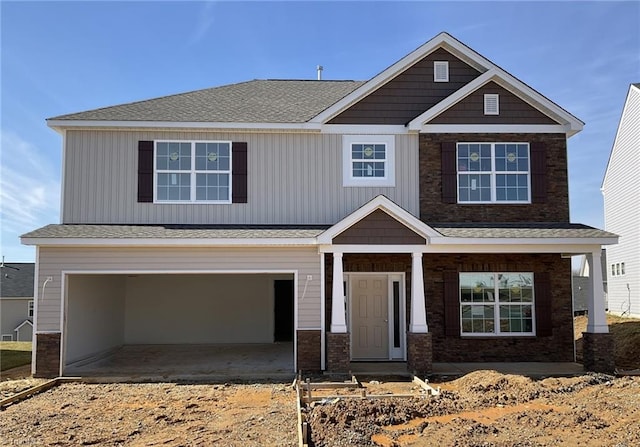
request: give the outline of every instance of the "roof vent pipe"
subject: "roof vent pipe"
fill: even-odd
[[[322,80],[322,76],[323,66],[319,65],[317,67],[317,80]]]

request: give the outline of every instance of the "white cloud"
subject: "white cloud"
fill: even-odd
[[[3,130],[0,136],[0,218],[2,238],[2,252],[10,261],[18,257],[24,258],[26,252],[30,253],[32,249],[20,247],[19,235],[45,225],[59,221],[60,189],[60,183],[57,169],[39,148],[17,134]]]
[[[213,14],[213,10],[215,6],[215,2],[211,1],[206,1],[198,14],[196,22],[194,26],[194,30],[188,40],[188,45],[194,45],[203,39],[206,35],[213,24],[214,24],[215,18]]]

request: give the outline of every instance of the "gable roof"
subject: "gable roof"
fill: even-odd
[[[9,263],[3,262],[0,266],[0,297],[34,297],[34,263]]]
[[[447,33],[442,32],[368,81],[262,80],[256,80],[223,86],[54,117],[47,120],[49,126],[56,129],[72,126],[83,127],[157,127],[230,128],[268,128],[320,130],[323,125],[436,50],[442,48],[480,72],[481,76],[408,123],[406,130],[420,131],[428,120],[455,104],[488,82],[496,82],[532,106],[564,126],[569,136],[581,130],[584,123],[577,118]]]

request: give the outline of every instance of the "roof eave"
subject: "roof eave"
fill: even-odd
[[[161,121],[99,120],[65,120],[47,119],[47,125],[61,134],[64,130],[75,129],[131,129],[142,128],[146,129],[151,128],[155,129],[164,128],[197,129],[208,130],[213,129],[236,130],[286,130],[309,131],[319,132],[321,129],[321,125],[316,123],[303,122],[297,123],[259,123],[237,122],[195,122]]]

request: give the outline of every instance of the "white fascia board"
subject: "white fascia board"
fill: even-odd
[[[332,134],[343,134],[341,135],[349,134],[364,135],[371,134],[375,135],[398,134],[407,134],[412,132],[404,125],[337,125],[323,124],[321,128],[321,133]]]
[[[33,327],[33,323],[31,322],[32,321],[26,320],[24,321],[14,329],[14,332],[16,332],[20,330],[24,325],[28,324],[32,327]]]
[[[317,131],[321,131],[321,125],[314,123],[256,123],[234,122],[188,122],[166,121],[116,121],[94,120],[47,120],[47,125],[52,128],[60,132],[64,129],[73,128],[168,128],[202,129],[258,130],[294,130]]]
[[[493,125],[477,124],[426,124],[421,127],[420,133],[570,133],[570,129],[565,125],[524,125],[520,124],[512,125],[497,124]]]
[[[383,195],[379,195],[365,204],[319,235],[317,238],[318,244],[331,244],[332,239],[364,218],[376,210],[380,209],[386,212],[401,223],[428,240],[435,238],[442,237],[442,235],[430,227]]]
[[[21,238],[22,245],[49,246],[76,246],[80,247],[107,246],[131,247],[140,246],[155,246],[159,247],[170,246],[205,247],[259,247],[290,246],[316,246],[316,238],[262,238],[250,239],[246,238],[226,239],[207,239],[203,238],[191,239],[186,238],[182,239],[130,238],[120,238],[116,239],[102,238]]]
[[[358,101],[379,88],[388,82],[402,72],[438,48],[442,47],[471,65],[480,71],[488,69],[492,64],[487,60],[446,33],[442,32],[401,59],[337,102],[332,106],[325,110],[309,121],[311,123],[325,123]]]
[[[318,250],[321,253],[412,253],[416,252],[425,253],[429,252],[429,245],[385,245],[349,244],[340,245],[325,244],[319,245]]]
[[[503,250],[505,246],[513,247],[520,246],[549,246],[570,248],[573,247],[596,246],[617,244],[618,237],[610,238],[464,238],[444,237],[434,241],[430,245],[453,246],[503,246]],[[562,251],[572,251],[568,249]]]

